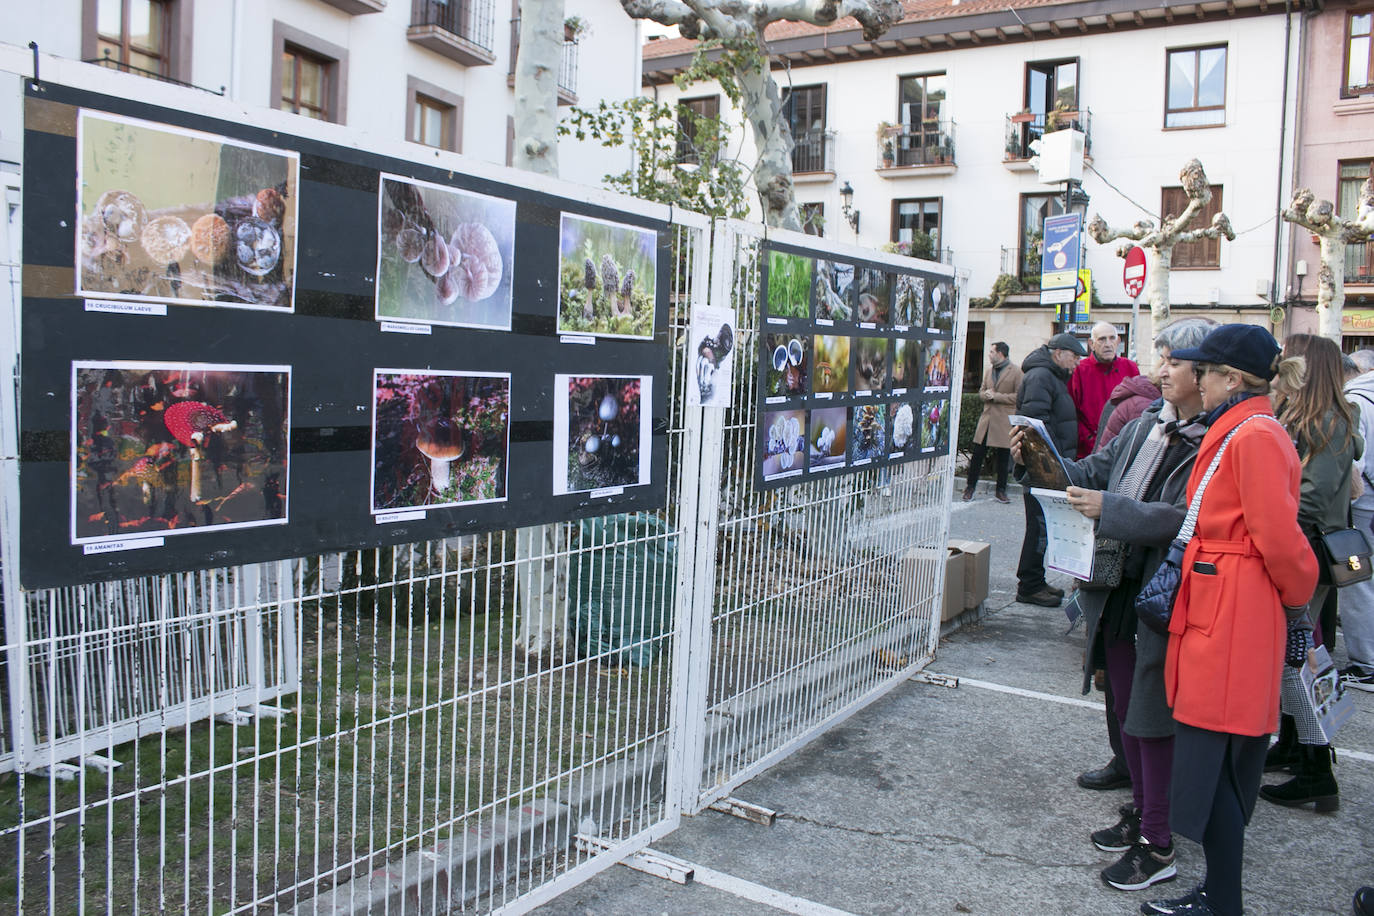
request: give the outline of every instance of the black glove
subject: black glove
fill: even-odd
[[[1285,663],[1291,668],[1301,668],[1306,660],[1308,651],[1311,645],[1311,631],[1301,624],[1301,619],[1288,621],[1287,634],[1287,642],[1285,654]]]

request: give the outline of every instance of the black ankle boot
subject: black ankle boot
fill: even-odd
[[[1281,715],[1279,734],[1277,742],[1269,748],[1265,758],[1264,771],[1269,772],[1280,770],[1292,772],[1299,759],[1299,746],[1294,718],[1286,714]]]
[[[1312,802],[1317,813],[1329,813],[1339,809],[1338,787],[1332,769],[1334,750],[1328,745],[1299,745],[1299,760],[1295,769],[1296,775],[1286,782],[1272,786],[1262,786],[1259,794],[1268,801],[1288,807],[1298,807]]]

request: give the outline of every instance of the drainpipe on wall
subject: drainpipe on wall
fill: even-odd
[[[1284,156],[1290,76],[1290,59],[1292,40],[1292,18],[1293,12],[1291,0],[1285,0],[1285,40],[1283,93],[1281,107],[1280,134],[1279,142],[1280,156],[1276,189],[1274,244],[1271,284],[1271,306],[1279,302],[1279,272],[1280,248],[1284,223],[1281,214],[1285,203],[1284,196],[1286,191],[1284,177]],[[1295,108],[1295,124],[1292,159],[1293,163],[1293,181],[1297,180],[1301,158],[1301,129],[1302,107],[1299,103]],[[1302,28],[1299,37],[1299,74],[1304,72],[1306,45],[1306,29]],[[1293,249],[1293,232],[1290,226],[1288,252],[1290,262]],[[1291,327],[1291,315],[1285,315],[1285,324]],[[1286,287],[1281,301],[1288,302]],[[1300,94],[1303,85],[1300,81],[1297,90]]]

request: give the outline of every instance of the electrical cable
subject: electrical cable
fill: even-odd
[[[1160,219],[1157,215],[1136,201],[1115,185],[1090,163],[1085,166],[1096,175],[1110,188],[1134,206],[1159,223]],[[1239,237],[1267,226],[1275,218],[1272,214],[1256,225],[1244,230],[1238,231],[1234,234]]]

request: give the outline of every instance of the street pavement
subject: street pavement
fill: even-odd
[[[779,812],[771,828],[712,811],[690,818],[651,848],[699,866],[699,879],[683,886],[618,865],[537,910],[541,914],[616,916],[801,913],[828,916],[847,914],[1129,914],[1148,898],[1181,895],[1203,876],[1202,848],[1179,838],[1178,880],[1140,892],[1117,892],[1100,883],[1099,871],[1117,857],[1094,849],[1088,833],[1115,822],[1128,791],[1094,792],[1076,787],[1074,776],[1109,759],[1100,693],[1081,697],[1082,627],[1068,633],[1063,611],[1015,603],[1015,569],[1024,521],[1017,487],[1010,505],[998,504],[987,491],[968,504],[958,500],[959,482],[952,504],[951,536],[992,543],[991,591],[983,620],[947,636],[928,670],[960,677],[957,690],[909,681],[733,793],[735,797]],[[1357,713],[1337,737],[1341,809],[1334,816],[1281,808],[1260,800],[1245,839],[1246,913],[1251,914],[1348,914],[1355,887],[1374,883],[1374,696],[1356,692]]]

